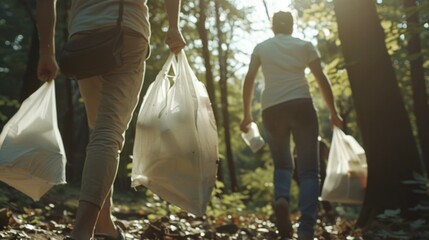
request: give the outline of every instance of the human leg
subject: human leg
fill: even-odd
[[[117,233],[116,225],[115,225],[112,214],[111,213],[111,209],[113,205],[112,194],[113,196],[113,187],[112,189],[109,193],[99,213],[99,216],[95,226],[95,232],[98,233],[103,233],[111,236],[115,236]]]
[[[275,201],[274,206],[274,211],[276,218],[276,225],[281,237],[291,238],[293,233],[292,225],[289,214],[289,206],[291,182],[293,166],[290,149],[290,130],[287,119],[287,112],[284,108],[284,103],[264,110],[263,113],[263,121],[266,135],[266,139],[270,149],[274,165],[274,172],[273,176]]]
[[[274,165],[274,195],[276,199],[282,197],[289,201],[290,197],[290,188],[292,175],[293,165],[290,148],[290,138],[291,130],[288,123],[287,102],[286,103],[282,103],[266,109],[262,113],[264,129],[265,129],[265,137],[271,153]]]
[[[314,227],[316,223],[316,219],[318,207],[319,185],[320,184],[319,175],[318,148],[318,127],[317,116],[312,103],[311,100],[298,102],[295,107],[292,133],[298,154],[297,157],[297,173],[299,181],[299,202],[298,206],[301,213],[301,216],[299,220],[300,224],[298,230],[298,235],[312,237],[314,234]]]
[[[92,236],[98,217],[103,217],[98,221],[112,222],[110,216],[111,191],[118,167],[119,161],[119,154],[122,149],[125,133],[137,104],[143,80],[145,59],[148,45],[146,40],[142,37],[125,35],[122,55],[124,63],[121,67],[114,69],[105,75],[79,81],[79,87],[87,109],[89,125],[93,129],[87,149],[87,153],[82,178],[82,186],[80,200],[77,212],[75,224],[72,234],[75,239],[88,239]],[[98,85],[99,91],[93,92]]]

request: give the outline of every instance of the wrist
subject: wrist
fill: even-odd
[[[40,47],[39,50],[39,54],[42,56],[53,56],[55,55],[55,51],[53,47],[51,46],[46,46],[44,47]]]

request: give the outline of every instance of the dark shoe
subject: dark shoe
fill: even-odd
[[[122,228],[118,226],[116,226],[117,234],[117,236],[113,237],[109,235],[101,233],[95,233],[94,235],[94,239],[97,240],[125,240],[125,234]]]
[[[292,238],[293,232],[292,224],[290,218],[289,212],[288,201],[284,198],[280,198],[278,199],[277,199],[274,205],[274,210],[276,218],[276,226],[279,232],[279,234],[282,239],[285,238]]]

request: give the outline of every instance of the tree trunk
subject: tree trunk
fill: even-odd
[[[403,184],[403,180],[412,180],[414,172],[422,172],[417,149],[406,110],[400,92],[392,64],[386,48],[384,32],[380,24],[374,0],[334,0],[335,11],[338,24],[339,35],[341,42],[352,92],[353,101],[356,109],[358,125],[361,131],[364,147],[366,151],[368,166],[368,184],[365,198],[357,224],[358,228],[369,226],[377,215],[388,209],[401,209],[401,215],[406,218],[415,216],[409,209],[419,202],[420,196],[412,191],[417,187]]]
[[[429,175],[429,113],[428,96],[426,90],[423,62],[423,57],[421,51],[421,42],[419,26],[419,12],[415,0],[404,0],[404,6],[407,17],[407,32],[408,45],[407,47],[410,64],[410,70],[413,94],[414,112],[416,119],[417,130],[423,161],[426,168],[426,171]]]
[[[39,55],[39,40],[36,23],[34,16],[33,16],[31,8],[26,1],[21,1],[21,3],[24,7],[27,12],[30,19],[33,24],[33,31],[30,48],[27,61],[27,65],[25,73],[23,78],[23,82],[21,90],[21,94],[20,98],[21,102],[28,97],[39,88],[41,83],[38,79],[37,74],[37,70]]]
[[[196,24],[198,33],[200,38],[202,42],[202,54],[206,71],[205,73],[206,83],[208,93],[212,106],[216,123],[218,122],[218,115],[216,99],[215,93],[214,80],[212,68],[211,63],[209,46],[208,37],[208,32],[205,25],[207,17],[206,13],[207,11],[207,0],[199,0],[199,16]],[[223,176],[222,166],[219,160],[217,177],[219,181],[224,181]]]
[[[67,175],[67,181],[73,184],[80,184],[80,176],[82,172],[80,168],[76,168],[77,163],[75,157],[76,148],[74,142],[74,134],[76,131],[74,121],[74,117],[73,90],[72,83],[70,79],[66,79],[62,88],[63,94],[62,99],[65,101],[61,101],[62,105],[60,108],[63,114],[59,115],[61,123],[61,132],[67,157],[69,163],[66,167],[66,172],[71,173]],[[57,9],[62,12],[59,12],[58,16],[62,16],[62,20],[61,24],[63,24],[62,32],[62,36],[64,43],[68,38],[68,34],[67,23],[69,6],[67,1],[63,1],[60,3],[58,3]]]
[[[229,122],[228,104],[227,81],[227,61],[225,53],[222,47],[224,43],[223,38],[223,33],[221,28],[220,15],[220,11],[219,0],[215,0],[216,27],[218,38],[218,52],[220,76],[221,107],[222,110],[223,124],[225,138],[226,150],[226,156],[228,164],[231,184],[231,190],[234,192],[238,191],[238,185],[237,178],[235,170],[235,166],[232,152],[230,131]]]
[[[211,63],[209,46],[208,37],[208,32],[205,25],[207,17],[206,13],[207,11],[207,0],[199,0],[199,16],[196,24],[198,33],[200,38],[202,42],[202,54],[204,61],[204,65],[206,70],[205,74],[206,82],[207,89],[210,100],[213,106],[214,115],[216,120],[218,119],[218,115],[216,105],[214,81],[213,73]]]
[[[75,137],[73,143],[73,149],[74,153],[73,155],[73,159],[70,159],[71,164],[70,165],[68,174],[71,180],[70,183],[75,186],[80,186],[82,178],[82,174],[85,160],[86,156],[86,148],[88,144],[89,140],[90,132],[89,128],[87,124],[87,120],[86,113],[80,115],[79,123],[74,126]],[[82,111],[85,112],[84,108]]]

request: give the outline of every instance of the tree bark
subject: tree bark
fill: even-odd
[[[363,142],[367,157],[368,165],[368,184],[364,201],[360,215],[357,222],[358,227],[368,227],[377,215],[388,209],[401,209],[401,215],[406,218],[413,218],[418,213],[413,213],[409,209],[417,204],[422,197],[414,192],[415,186],[403,184],[403,180],[413,180],[413,173],[422,171],[415,140],[412,134],[411,125],[400,92],[394,70],[386,48],[384,31],[381,26],[374,1],[370,0],[334,0],[335,11],[342,48],[351,87],[353,100],[356,109],[358,125],[361,131]]]
[[[207,0],[199,0],[199,16],[196,24],[198,33],[202,42],[202,54],[204,61],[204,65],[206,70],[205,74],[207,90],[209,95],[210,100],[213,106],[214,115],[216,120],[218,119],[218,115],[216,107],[216,103],[215,92],[213,72],[212,70],[210,54],[208,36],[208,32],[205,25],[207,17],[206,13],[207,11]]]
[[[216,99],[215,93],[214,80],[211,62],[208,37],[208,32],[205,25],[207,17],[206,13],[207,11],[207,0],[199,0],[199,16],[196,24],[198,33],[200,38],[202,42],[202,55],[204,60],[206,84],[207,89],[208,93],[212,106],[216,123],[218,122],[218,115]],[[217,177],[219,181],[224,181],[223,174],[222,165],[219,160],[218,168]]]
[[[219,60],[220,80],[221,105],[223,122],[224,134],[225,136],[226,154],[229,170],[231,185],[231,190],[234,192],[238,191],[238,185],[236,173],[235,169],[235,165],[232,152],[231,141],[231,137],[229,123],[228,101],[227,80],[227,62],[226,55],[222,47],[224,43],[223,38],[223,33],[221,28],[220,15],[220,9],[219,0],[215,0],[216,27],[217,31],[218,39],[218,56]]]
[[[65,100],[60,102],[64,105],[60,106],[63,114],[59,115],[61,123],[62,128],[60,129],[63,138],[64,146],[69,163],[66,167],[66,171],[71,174],[67,174],[67,181],[73,184],[79,184],[82,171],[80,168],[75,168],[79,164],[74,157],[76,152],[76,146],[74,143],[74,134],[76,131],[74,121],[74,113],[73,94],[72,80],[66,79],[62,88],[63,92],[63,98]],[[67,24],[69,5],[67,1],[63,1],[58,4],[57,10],[62,11],[57,15],[62,16],[62,40],[65,42],[68,38],[68,31]]]
[[[418,7],[415,0],[404,0],[404,6],[407,17],[407,35],[408,43],[407,47],[410,64],[411,81],[413,94],[414,112],[416,119],[417,130],[423,162],[426,168],[426,171],[429,175],[429,116],[428,93],[427,95],[423,64],[423,57],[421,51],[421,43],[420,32],[418,28],[420,24]]]
[[[33,24],[33,32],[31,40],[31,44],[28,56],[26,70],[23,79],[23,83],[22,85],[20,98],[21,102],[27,98],[40,87],[41,82],[38,79],[37,74],[37,70],[39,55],[39,40],[36,23],[34,16],[33,16],[31,8],[26,1],[21,1],[21,3],[24,7],[27,12],[30,19]]]

